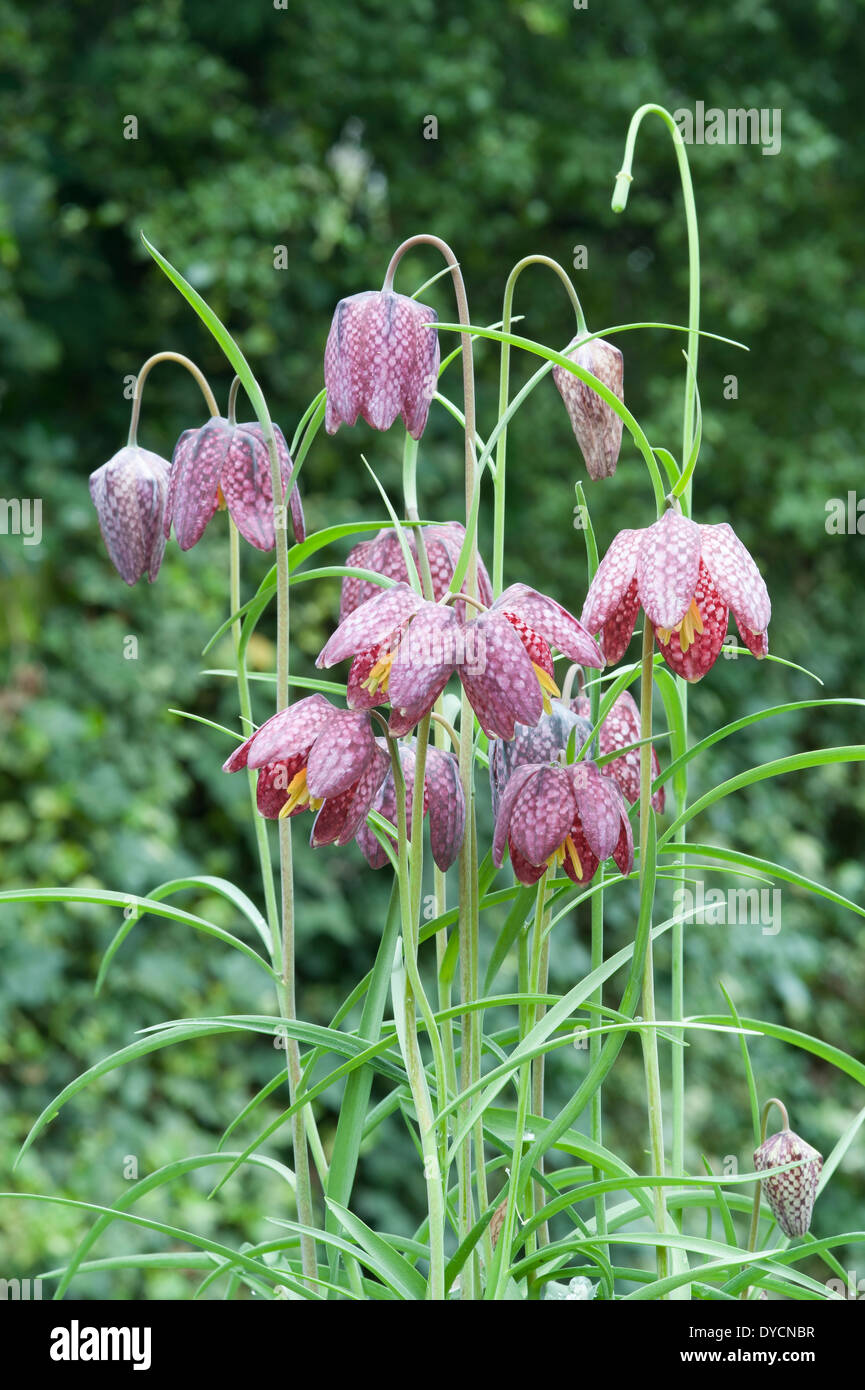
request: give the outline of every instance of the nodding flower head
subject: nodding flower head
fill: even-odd
[[[659,648],[669,668],[689,681],[698,681],[716,661],[726,635],[729,609],[733,612],[742,639],[755,657],[765,656],[768,650],[767,630],[772,610],[766,586],[751,556],[727,523],[700,526],[671,508],[648,529],[619,531],[599,566],[588,592],[582,615],[583,625],[593,634],[603,631],[603,649],[609,663],[619,661],[629,643],[641,605],[653,628]]]
[[[784,1234],[792,1238],[804,1236],[809,1230],[823,1158],[820,1153],[790,1129],[784,1129],[766,1139],[754,1153],[755,1168],[760,1171],[804,1159],[798,1168],[763,1179],[763,1192],[774,1216]]]
[[[559,694],[554,678],[550,643],[571,660],[600,668],[604,663],[598,647],[572,615],[553,600],[524,585],[513,585],[475,619],[463,623],[449,606],[426,601],[406,584],[396,584],[354,611],[341,623],[317,659],[317,666],[328,667],[350,656],[353,660],[348,679],[348,705],[355,709],[391,702],[390,733],[397,737],[410,731],[430,710],[452,674],[457,673],[480,724],[488,737],[512,739],[517,722],[533,726],[550,707],[550,696]]]
[[[320,694],[313,694],[271,717],[230,756],[222,770],[231,773],[246,768],[258,769],[257,802],[260,813],[269,820],[296,815],[308,809],[317,812],[311,835],[312,846],[334,843],[346,845],[361,827],[390,766],[390,759],[373,735],[369,716],[361,712],[338,709]]]
[[[434,599],[441,600],[449,590],[465,537],[464,527],[458,521],[423,528],[422,540],[429,563]],[[398,534],[395,529],[383,529],[371,540],[361,542],[351,550],[344,563],[350,567],[366,569],[400,582],[409,582],[409,576]],[[355,576],[345,576],[342,583],[340,610],[341,621],[363,604],[381,593],[381,588],[370,581]],[[478,560],[478,596],[486,606],[492,604],[492,590],[488,574],[483,562]],[[418,562],[418,544],[414,528],[405,528],[404,535],[414,560]],[[459,614],[465,605],[457,602],[455,609]]]
[[[590,477],[595,481],[615,474],[622,438],[623,420],[593,388],[563,367],[555,365],[552,374],[566,407]],[[621,351],[601,338],[584,342],[578,337],[566,348],[565,355],[599,379],[619,400],[623,401],[623,359]]]
[[[408,431],[415,440],[422,435],[437,385],[440,355],[435,312],[421,303],[388,289],[359,293],[338,302],[326,345],[324,371],[327,394],[325,422],[327,433],[334,434],[342,423],[354,425],[359,415],[374,428],[387,431],[400,414]]]
[[[600,726],[598,738],[599,755],[604,756],[625,748],[630,750],[604,764],[604,773],[616,780],[629,804],[634,805],[640,800],[640,749],[629,746],[638,742],[641,736],[640,711],[629,691],[622,691]],[[576,712],[586,718],[590,718],[591,704],[587,696],[579,696],[572,703]],[[662,814],[665,803],[665,790],[663,786],[652,796],[651,803],[656,813]],[[656,751],[651,749],[652,780],[659,775],[660,767]]]
[[[423,814],[429,819],[432,856],[438,868],[444,872],[456,859],[462,846],[465,824],[465,806],[457,760],[452,754],[431,745],[427,749],[424,782]],[[416,759],[415,740],[397,744],[406,787],[406,826],[410,835],[414,790]],[[387,863],[387,853],[372,830],[365,822],[357,831],[357,841],[371,867],[377,869]],[[395,825],[397,820],[396,793],[392,768],[390,768],[371,808]]]
[[[593,878],[599,863],[612,856],[622,874],[629,874],[633,867],[633,841],[626,805],[616,782],[602,774],[592,761],[584,760],[568,765],[548,762],[522,765],[513,770],[500,801],[493,839],[493,862],[500,867],[507,846],[515,876],[526,885],[537,882],[547,868],[561,867],[575,883],[584,884]]]
[[[261,428],[258,423],[233,424],[223,417],[213,417],[203,427],[185,431],[177,442],[172,460],[164,522],[165,536],[169,535],[172,523],[181,549],[186,551],[197,543],[218,508],[227,508],[241,535],[253,546],[266,552],[275,546],[275,535],[271,463]],[[298,489],[291,487],[292,463],[282,431],[274,425],[274,434],[284,498],[288,492],[294,535],[299,542],[304,538],[304,517]]]
[[[535,726],[517,725],[514,738],[509,743],[498,739],[490,741],[489,754],[489,765],[493,814],[497,815],[501,799],[508,781],[516,768],[523,764],[562,761],[573,732],[575,753],[582,749],[591,731],[591,724],[577,712],[562,701],[554,698],[549,713],[544,713]]]
[[[163,522],[170,464],[159,456],[136,445],[127,445],[89,476],[89,489],[109,556],[122,579],[131,587],[146,573],[150,582],[156,579],[162,561],[165,545]]]

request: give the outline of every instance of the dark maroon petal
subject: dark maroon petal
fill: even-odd
[[[253,768],[261,767],[276,760],[290,758],[299,753],[306,752],[321,729],[338,711],[321,694],[315,694],[299,701],[273,716],[265,722],[253,737],[247,765]]]
[[[575,731],[575,751],[582,749],[591,730],[590,723],[554,697],[551,701],[551,713],[543,714],[535,727],[517,725],[514,738],[509,742],[491,740],[489,754],[493,808],[494,816],[497,812],[499,798],[513,769],[522,764],[549,762],[559,759],[567,748],[571,733]]]
[[[180,548],[185,551],[197,543],[217,508],[219,487],[225,458],[235,431],[226,419],[215,417],[190,437],[189,432],[180,437],[173,456],[170,484],[171,519]]]
[[[613,664],[621,659],[631,640],[640,604],[637,578],[634,576],[618,609],[614,611],[603,627],[602,645],[607,663]]]
[[[573,429],[591,478],[596,480],[614,475],[620,450],[623,425],[622,419],[600,396],[597,391],[565,368],[556,365],[551,372],[567,409]],[[599,379],[619,400],[623,401],[623,359],[620,350],[602,339],[595,339],[582,345],[575,339],[564,354]]]
[[[432,856],[438,868],[444,873],[456,859],[462,846],[465,826],[465,804],[457,760],[452,754],[431,746],[427,749],[427,761],[425,783],[427,794]]]
[[[258,730],[237,747],[224,763],[222,768],[223,772],[232,773],[246,768],[250,751]]]
[[[165,547],[165,535],[163,525],[170,464],[156,454],[136,446],[126,446],[90,475],[89,488],[109,556],[122,579],[131,586],[146,573],[151,583],[158,574]]]
[[[288,788],[295,775],[304,767],[305,753],[301,753],[293,758],[271,762],[260,769],[257,784],[257,806],[261,815],[269,819],[277,819],[288,798]],[[307,809],[307,803],[298,803],[289,815],[293,817]]]
[[[329,667],[346,658],[371,649],[396,632],[405,620],[423,606],[424,599],[406,584],[398,584],[385,590],[353,612],[339,625],[316,660],[317,667]]]
[[[628,591],[635,574],[637,554],[645,531],[623,530],[617,534],[600,564],[589,589],[580,620],[583,627],[594,636],[601,630],[619,607]]]
[[[333,712],[316,737],[307,757],[307,785],[311,796],[317,798],[330,798],[338,796],[358,781],[377,750],[370,726],[369,716],[364,712],[347,710]]]
[[[696,633],[686,652],[682,651],[680,634],[676,631],[671,634],[669,642],[665,642],[656,629],[656,640],[666,662],[671,669],[689,681],[694,682],[702,678],[713,665],[719,654],[727,631],[728,611],[715,590],[707,569],[701,560],[698,580],[694,596],[703,626],[703,634]]]
[[[376,794],[385,778],[389,764],[389,756],[376,746],[369,762],[357,782],[339,795],[327,798],[316,816],[310,840],[311,846],[316,847],[330,843],[345,845],[351,840],[369,812]]]
[[[400,413],[411,436],[418,439],[424,429],[431,400],[437,385],[439,346],[436,328],[423,326],[436,322],[435,311],[393,291],[363,292],[341,301],[335,311],[325,353],[325,380],[327,399],[325,423],[328,433],[334,433],[342,422],[353,426],[359,414],[376,429],[387,430]]]
[[[505,848],[507,844],[511,818],[515,802],[527,780],[539,770],[538,765],[526,764],[515,769],[508,781],[501,799],[495,825],[492,849],[493,862],[497,867],[501,867]]]
[[[388,696],[379,689],[372,691],[364,685],[373,667],[381,657],[387,654],[387,643],[383,643],[368,652],[362,652],[352,661],[347,681],[346,703],[350,709],[368,710],[386,702]]]
[[[702,556],[720,598],[733,612],[740,630],[750,649],[755,650],[742,629],[752,633],[752,640],[766,632],[771,616],[771,604],[767,588],[751,555],[726,522],[716,525],[704,525],[700,527],[702,539]]]
[[[687,611],[694,596],[699,571],[702,540],[699,525],[672,509],[668,509],[645,533],[638,553],[636,570],[641,604],[653,624],[665,628],[675,628]]]
[[[510,820],[509,834],[511,843],[524,858],[535,865],[543,865],[565,839],[576,813],[576,802],[569,774],[565,768],[548,766],[540,768],[523,786],[515,802]]]
[[[402,631],[389,676],[388,695],[394,715],[390,730],[396,734],[398,726],[410,717],[409,727],[430,710],[453,672],[457,661],[463,654],[463,630],[451,608],[426,602]]]
[[[538,882],[546,870],[546,862],[536,866],[532,864],[522,856],[513,844],[508,844],[512,868],[517,879],[525,885],[530,886]]]
[[[373,539],[359,543],[349,553],[345,562],[347,566],[366,569],[402,583],[408,583],[408,573],[396,530],[380,530]],[[340,611],[340,622],[358,607],[382,593],[382,587],[372,582],[351,576],[345,576],[342,585]],[[410,550],[415,554],[415,543],[413,534],[406,532]]]
[[[490,610],[466,627],[467,639],[470,632],[475,639],[471,665],[468,660],[458,668],[463,685],[481,726],[488,737],[510,739],[514,736],[515,722],[535,725],[543,712],[543,700],[540,686],[531,661],[515,629],[501,613]]]
[[[611,856],[619,838],[621,817],[624,803],[619,789],[612,779],[603,775],[594,763],[584,759],[568,768],[575,795],[578,817],[588,844],[601,861]]]
[[[736,617],[736,624],[742,640],[755,657],[762,660],[768,653],[768,637],[767,632],[755,633],[746,628]]]
[[[523,584],[515,584],[506,589],[494,605],[494,610],[513,613],[570,660],[589,667],[601,668],[605,663],[597,644],[578,620],[554,600]]]
[[[632,872],[634,861],[634,847],[632,829],[627,815],[623,810],[619,837],[612,856],[621,873],[626,876]]]
[[[578,820],[571,826],[570,837],[576,850],[582,872],[579,876],[566,849],[563,866],[568,877],[578,884],[585,884],[593,878],[598,868],[599,860],[589,845]]]
[[[619,696],[601,725],[599,736],[599,751],[601,755],[606,755],[638,742],[641,736],[640,715],[639,709],[629,691],[624,691]],[[632,748],[604,766],[605,774],[614,778],[629,803],[633,805],[639,800],[640,788],[640,749]],[[665,792],[662,786],[652,797],[652,805],[659,814],[664,810]],[[656,778],[661,770],[654,747],[651,752],[652,778]]]
[[[423,529],[423,537],[430,566],[434,595],[437,600],[449,591],[465,538],[465,529],[459,522],[450,522]],[[482,559],[478,556],[478,597],[488,608],[493,602],[491,581]],[[454,604],[454,610],[463,621],[465,604]],[[466,592],[467,586],[465,582],[460,592]]]

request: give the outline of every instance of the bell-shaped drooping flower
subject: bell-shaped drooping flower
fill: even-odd
[[[188,550],[197,543],[218,508],[227,508],[241,535],[255,547],[266,552],[275,546],[274,512],[270,458],[259,423],[233,424],[223,417],[212,417],[202,428],[186,430],[176,444],[172,460],[164,522],[166,537],[173,523],[180,549]],[[304,540],[304,517],[298,489],[290,486],[293,466],[284,437],[278,426],[273,426],[283,488],[282,503],[287,492],[295,539]]]
[[[753,560],[728,524],[699,525],[671,509],[648,529],[619,531],[597,570],[586,599],[581,621],[593,635],[603,630],[603,647],[608,663],[619,661],[631,638],[640,606],[652,624],[660,651],[672,670],[690,681],[697,681],[711,668],[719,654],[727,631],[728,611],[732,609],[742,640],[757,658],[768,652],[767,630],[772,610],[766,586]]]
[[[599,667],[604,663],[598,647],[572,615],[553,600],[524,585],[511,585],[490,608],[466,623],[448,606],[426,601],[406,584],[396,584],[354,611],[341,623],[317,659],[317,666],[328,667],[353,656],[346,696],[351,708],[368,708],[388,700],[391,706],[390,733],[397,737],[409,732],[430,710],[452,674],[457,672],[483,731],[491,738],[512,739],[516,723],[534,725],[550,705],[550,695],[560,694],[554,680],[550,643],[572,661]]]
[[[313,694],[271,717],[230,756],[222,770],[233,773],[244,768],[258,769],[257,802],[260,813],[269,819],[293,816],[307,809],[318,811],[310,837],[313,847],[329,843],[348,844],[362,824],[387,773],[390,761],[373,734],[368,714],[336,708],[320,694]]]
[[[790,1129],[784,1129],[766,1139],[754,1153],[755,1170],[761,1171],[805,1159],[797,1168],[767,1178],[762,1181],[763,1192],[779,1226],[786,1236],[793,1238],[803,1236],[809,1230],[823,1158],[820,1153]]]
[[[436,313],[425,305],[389,289],[358,293],[340,301],[335,310],[325,352],[324,374],[327,393],[325,422],[327,433],[334,434],[342,423],[354,426],[359,414],[375,429],[388,430],[399,414],[412,438],[419,439],[426,425],[430,404],[436,390],[440,359]]]
[[[604,765],[604,772],[616,780],[629,804],[634,805],[640,800],[640,749],[629,746],[638,742],[641,736],[640,711],[629,691],[623,691],[616,700],[601,725],[598,737],[599,754],[603,756],[625,748],[629,750]],[[590,700],[585,696],[579,696],[573,702],[574,709],[582,716],[590,719],[591,707]],[[657,814],[663,813],[665,804],[665,790],[663,786],[652,796],[651,803]],[[659,776],[660,766],[653,746],[651,753],[652,780]]]
[[[620,450],[623,426],[623,420],[593,388],[563,367],[556,365],[551,373],[565,404],[590,477],[595,481],[615,474]],[[623,358],[620,350],[602,339],[595,339],[585,342],[578,337],[566,348],[565,355],[599,379],[619,400],[623,402]]]
[[[434,598],[440,601],[449,590],[465,537],[464,527],[458,521],[423,528],[423,540],[429,564]],[[409,582],[409,576],[396,529],[383,529],[371,540],[361,542],[351,550],[345,562],[347,566],[369,570],[396,581]],[[341,621],[358,607],[381,593],[381,588],[370,581],[346,575],[342,584],[340,610]],[[492,590],[488,574],[483,562],[478,560],[478,596],[485,605],[492,604]],[[404,529],[404,535],[414,560],[418,563],[418,546],[414,527]],[[457,603],[454,607],[458,613],[465,605]]]
[[[574,754],[581,750],[591,732],[591,724],[559,699],[552,699],[550,713],[544,713],[535,726],[517,725],[514,738],[507,742],[497,739],[491,741],[489,748],[489,765],[493,814],[497,815],[501,799],[508,781],[515,769],[523,764],[562,761],[572,735],[574,735]]]
[[[159,456],[136,445],[127,445],[89,476],[89,489],[98,517],[101,532],[111,559],[122,579],[131,587],[146,573],[150,582],[155,580],[162,561],[165,545],[163,525],[170,464]]]
[[[518,766],[510,776],[500,801],[493,839],[493,862],[500,867],[507,846],[515,876],[526,885],[537,882],[546,869],[561,866],[575,883],[582,884],[592,879],[600,862],[612,857],[624,876],[633,869],[633,838],[624,800],[616,782],[602,774],[593,762],[584,760],[568,765],[548,762]]]
[[[445,871],[456,860],[462,845],[465,826],[465,805],[458,764],[454,755],[429,744],[427,749],[424,782],[424,815],[428,815],[432,856],[439,869]],[[410,836],[413,802],[416,760],[415,739],[397,744],[406,787],[406,827]],[[371,867],[377,870],[387,862],[387,854],[372,829],[364,822],[357,831],[357,841]],[[391,767],[371,807],[393,824],[397,825],[397,806],[393,772]]]

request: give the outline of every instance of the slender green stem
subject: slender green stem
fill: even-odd
[[[402,921],[403,951],[407,977],[404,993],[402,1029],[406,1071],[417,1117],[424,1167],[428,1209],[430,1260],[428,1298],[441,1302],[445,1296],[444,1221],[445,1203],[436,1132],[436,1124],[418,1039],[415,1003],[419,981],[416,961],[418,925],[414,907],[407,837],[405,781],[396,740],[388,738],[396,797],[398,844],[398,875]],[[413,799],[422,805],[423,798],[421,794]]]
[[[159,363],[169,361],[184,366],[195,379],[201,390],[211,416],[218,416],[219,410],[213,393],[205,376],[194,362],[184,355],[171,351],[161,351],[148,358],[140,369],[136,377],[128,438],[128,446],[135,446],[137,442],[137,434],[144,384],[152,368]]]
[[[499,435],[496,450],[494,497],[493,590],[495,598],[501,594],[503,587],[504,526],[505,520],[507,429],[505,426]],[[558,262],[544,255],[530,255],[518,262],[510,272],[505,286],[502,315],[502,332],[511,333],[513,301],[516,284],[522,271],[530,265],[542,265],[554,271],[563,283],[576,315],[578,336],[588,332],[585,319],[576,290],[568,274]],[[500,364],[498,418],[501,422],[506,416],[509,395],[510,343],[502,341]]]
[[[649,618],[644,614],[642,651],[639,833],[640,845],[640,887],[642,899],[650,826],[652,768],[651,763],[651,744],[653,693],[653,652],[654,630]],[[652,1170],[656,1177],[666,1176],[660,1073],[656,1028],[652,1027],[641,1031],[645,1070]],[[652,937],[649,931],[643,970],[642,1017],[649,1023],[656,1022]],[[661,1185],[653,1190],[656,1228],[659,1234],[665,1232],[667,1225],[665,1189]],[[668,1271],[667,1247],[657,1246],[657,1270],[659,1279],[666,1278]]]
[[[759,1229],[759,1218],[761,1201],[762,1183],[758,1181],[755,1185],[747,1249],[752,1252],[756,1251]],[[765,1102],[762,1110],[760,1132],[760,1147],[765,1142],[769,1111],[775,1105],[782,1113],[782,1129],[789,1129],[789,1119],[787,1110],[783,1103],[778,1098],[772,1097]],[[739,1296],[740,1300],[747,1300],[749,1296],[749,1289],[746,1285],[742,1290]]]

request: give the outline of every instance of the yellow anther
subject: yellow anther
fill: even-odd
[[[374,694],[380,689],[387,694],[389,680],[395,652],[392,652],[376,661],[365,680],[361,683],[363,688]]]
[[[550,714],[552,710],[550,696],[560,697],[560,691],[554,679],[548,674],[544,668],[533,662],[532,664],[542,692],[544,714]]]
[[[680,622],[672,629],[668,628],[656,627],[656,634],[663,645],[669,645],[673,631],[679,634],[681,652],[685,654],[695,640],[695,634],[700,635],[704,632],[704,624],[695,599],[691,600],[690,606]]]
[[[286,817],[299,805],[312,804],[307,785],[307,771],[305,766],[293,777],[287,788],[288,799],[279,812],[279,819]]]
[[[570,834],[565,838],[564,847],[566,848],[577,878],[581,880],[583,877],[583,872],[581,862],[574,842]]]

